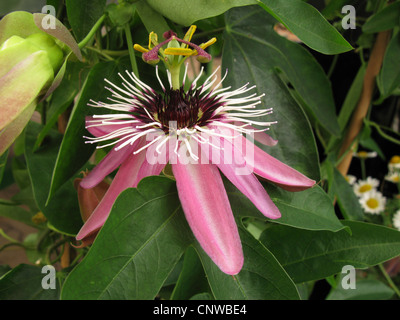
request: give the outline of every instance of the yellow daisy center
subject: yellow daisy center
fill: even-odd
[[[368,207],[372,209],[376,209],[379,205],[379,201],[378,200],[374,198],[371,198],[367,200],[366,203]]]
[[[356,154],[361,158],[367,158],[368,154],[366,151],[360,151]]]
[[[397,156],[393,156],[390,161],[390,164],[396,164],[400,163],[400,156],[399,156],[395,155]]]
[[[372,186],[368,184],[364,184],[366,185],[362,185],[359,189],[359,192],[363,193],[371,190],[372,188]]]

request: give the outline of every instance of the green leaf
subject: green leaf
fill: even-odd
[[[134,14],[136,9],[134,4],[129,3],[125,2],[118,3],[120,4],[112,3],[108,4],[106,8],[106,12],[110,21],[113,26],[115,26],[123,28],[126,24],[130,22]]]
[[[275,256],[296,283],[321,279],[339,273],[345,265],[351,265],[357,268],[364,269],[373,266],[400,255],[400,231],[378,225],[355,221],[341,221],[344,225],[351,228],[351,236],[345,229],[337,232],[321,231],[308,231],[274,224],[261,235],[260,240]]]
[[[198,249],[212,292],[216,300],[299,300],[299,295],[296,287],[288,275],[273,255],[260,242],[255,239],[240,225],[239,232],[241,239],[245,258],[244,265],[240,273],[234,276],[228,275],[221,272],[218,268],[204,252],[199,247]]]
[[[62,23],[62,22],[55,18],[55,28],[43,28],[43,19],[47,17],[47,14],[39,13],[34,13],[33,18],[37,27],[41,30],[52,36],[67,46],[75,55],[82,62],[82,55],[76,41],[72,35],[66,27]]]
[[[331,200],[323,190],[319,186],[315,186],[307,190],[300,192],[290,192],[282,189],[271,184],[266,184],[266,189],[269,195],[276,205],[282,214],[282,218],[271,220],[267,220],[275,223],[282,224],[298,228],[312,230],[322,230],[337,231],[343,229],[344,227],[335,214]],[[266,219],[250,201],[231,184],[226,183],[226,187],[233,212],[238,217],[254,217],[260,219]]]
[[[50,131],[40,148],[34,153],[33,148],[37,136],[44,127],[34,122],[30,122],[26,130],[25,157],[35,199],[38,206],[52,226],[59,231],[70,235],[76,234],[82,225],[82,221],[75,188],[72,180],[67,181],[54,195],[52,199],[46,204],[47,197],[49,190],[52,174],[52,169],[55,163],[60,145],[63,136],[54,130]]]
[[[318,181],[320,177],[318,154],[313,134],[308,120],[300,106],[295,102],[285,85],[277,74],[277,68],[284,72],[309,108],[310,113],[314,115],[323,126],[338,134],[340,131],[336,119],[334,102],[328,79],[317,62],[304,48],[277,35],[273,30],[274,18],[264,14],[263,10],[257,7],[248,7],[231,10],[226,16],[227,30],[224,34],[224,44],[222,60],[222,70],[228,69],[228,74],[223,85],[238,88],[247,82],[256,85],[258,94],[266,93],[260,108],[273,108],[273,114],[258,120],[267,121],[278,121],[272,125],[268,133],[280,142],[274,147],[259,146],[267,152],[310,177]]]
[[[369,150],[375,151],[384,161],[386,158],[383,152],[379,146],[378,144],[373,138],[372,132],[373,132],[372,128],[368,120],[364,119],[363,123],[364,123],[363,127],[360,134],[359,135],[359,142],[360,146]]]
[[[344,217],[351,220],[362,221],[364,220],[364,214],[359,202],[358,198],[355,194],[350,184],[346,180],[340,172],[334,167],[333,180],[333,191],[337,198],[338,204]]]
[[[190,300],[213,300],[212,296],[208,293],[200,293],[198,294],[197,294],[191,297]]]
[[[184,0],[171,1],[157,0],[145,0],[152,8],[171,20],[181,25],[188,26],[192,24],[196,21],[219,15],[234,7],[252,5],[256,4],[256,0],[232,0],[228,1],[214,0],[192,0],[188,2]]]
[[[11,269],[12,268],[7,265],[0,265],[0,278],[6,273],[10,271]]]
[[[356,281],[356,289],[345,289],[340,285],[331,291],[325,300],[388,300],[394,295],[394,291],[389,287],[383,283],[377,280],[371,279],[361,279]]]
[[[196,251],[192,246],[190,246],[185,253],[183,264],[183,268],[180,274],[171,296],[170,300],[185,300],[189,299],[193,296],[200,292],[205,293],[208,289],[208,287],[204,272],[200,260]]]
[[[72,271],[66,280],[62,292],[62,299],[154,299],[158,292],[189,244],[194,240],[181,209],[174,181],[161,177],[147,177],[140,182],[137,189],[128,189],[121,193],[115,202],[109,217],[99,233],[89,252],[82,262]]]
[[[363,64],[360,68],[356,75],[350,88],[347,94],[344,102],[341,108],[340,107],[340,112],[338,118],[339,125],[342,132],[347,126],[347,124],[361,96],[364,79],[367,64]]]
[[[171,30],[168,24],[160,13],[154,10],[148,5],[146,1],[143,0],[136,3],[136,8],[137,12],[148,32],[148,33],[155,32],[159,37],[166,31]]]
[[[40,145],[50,129],[55,125],[60,115],[67,110],[80,90],[81,82],[83,83],[88,71],[88,68],[84,68],[85,64],[78,62],[65,62],[66,72],[57,90],[53,92],[49,107],[46,116],[46,125],[40,133],[35,143],[34,150],[36,150]]]
[[[85,117],[95,114],[101,114],[110,110],[105,109],[88,107],[87,105],[92,98],[95,101],[106,101],[109,91],[104,89],[105,84],[104,78],[116,83],[119,78],[118,73],[124,70],[126,65],[120,61],[112,61],[110,62],[101,62],[96,64],[90,71],[87,77],[78,100],[75,105],[70,117],[58,154],[51,181],[51,185],[47,201],[49,201],[57,190],[80,169],[88,160],[95,150],[95,146],[90,144],[86,144],[84,136],[89,134],[85,128]]]
[[[370,17],[365,23],[362,28],[362,31],[366,33],[374,33],[382,31],[391,29],[399,25],[400,17],[400,2],[397,1],[390,4],[384,8],[380,11]]]
[[[344,228],[344,227],[338,219],[335,213],[331,200],[321,187],[317,186],[301,192],[290,192],[283,190],[278,187],[270,185],[267,189],[268,193],[279,209],[282,215],[282,217],[273,221],[277,223],[304,229],[313,230],[327,230],[335,232]]]
[[[41,268],[31,265],[21,264],[9,271],[0,278],[0,300],[58,300],[60,289],[60,284],[56,281],[56,289],[43,289],[42,284],[42,280],[46,275],[45,273],[41,273]]]
[[[397,32],[390,41],[384,56],[382,67],[378,76],[378,85],[382,96],[381,99],[390,96],[396,88],[400,87],[400,32]],[[399,20],[400,23],[400,17]]]
[[[341,10],[344,5],[348,4],[348,0],[332,0],[328,2],[325,7],[321,12],[327,19],[331,19],[335,18],[338,14],[339,13],[341,13]]]
[[[72,28],[74,34],[78,42],[84,39],[89,32],[97,21],[103,15],[106,3],[106,0],[93,0],[89,1],[73,0],[66,0],[66,5],[68,20]]]
[[[286,0],[257,0],[258,4],[283,24],[308,46],[315,50],[325,54],[339,54],[350,50],[353,48],[330,23],[311,5],[301,0],[291,0],[290,2]]]
[[[8,204],[2,203],[0,203],[0,216],[15,220],[15,221],[19,221],[27,225],[28,225],[36,227],[34,223],[32,222],[32,218],[34,214],[12,203]]]
[[[7,151],[2,155],[0,157],[0,184],[1,184],[5,169],[8,157],[8,151]]]

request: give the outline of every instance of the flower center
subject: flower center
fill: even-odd
[[[395,155],[397,156],[393,156],[390,161],[390,164],[396,164],[400,163],[400,156],[399,156]]]
[[[366,185],[362,185],[359,189],[360,190],[358,191],[363,193],[371,190],[372,188],[372,186],[368,184],[364,184]]]
[[[155,120],[159,122],[166,133],[171,130],[192,129],[196,126],[203,126],[207,124],[208,120],[217,118],[219,117],[214,115],[214,111],[221,105],[215,97],[199,97],[199,91],[190,89],[186,93],[182,86],[180,89],[176,90],[171,89],[162,94],[157,95],[154,105],[152,107],[152,114]]]
[[[176,90],[172,90],[163,95],[159,95],[156,105],[156,109],[153,117],[163,125],[164,130],[168,131],[171,127],[175,127],[175,129],[191,128],[197,123],[199,116],[199,99],[195,96],[184,92],[183,88]]]
[[[372,199],[368,199],[366,203],[368,207],[372,209],[376,209],[379,205],[378,199],[377,201],[375,198],[370,198]]]
[[[366,151],[360,151],[356,154],[361,158],[367,158],[368,154]]]

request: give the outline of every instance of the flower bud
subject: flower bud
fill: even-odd
[[[31,35],[26,38],[27,40],[35,45],[42,50],[46,51],[49,60],[54,72],[58,70],[61,65],[63,60],[64,54],[62,50],[59,46],[49,35],[42,33],[36,33]]]
[[[103,181],[96,186],[92,188],[87,189],[80,187],[81,178],[74,179],[74,186],[77,191],[78,199],[81,215],[83,222],[87,221],[93,212],[104,196],[110,185],[107,182]],[[94,231],[82,239],[82,243],[79,247],[84,247],[92,244],[99,230]],[[86,173],[83,174],[86,175]]]
[[[64,59],[64,53],[53,37],[38,28],[35,24],[32,14],[22,11],[8,14],[0,21],[0,95],[2,99],[0,106],[1,117],[0,122],[0,156],[7,150],[22,131],[30,119],[40,98],[51,86]]]
[[[135,11],[134,6],[133,4],[123,2],[118,4],[114,3],[110,3],[106,8],[106,10],[107,14],[112,26],[116,26],[118,28],[122,28],[128,23],[132,20]]]

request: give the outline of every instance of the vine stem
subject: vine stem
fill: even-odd
[[[18,243],[20,242],[11,237],[6,234],[2,228],[0,228],[0,236],[1,236],[10,242],[15,244]]]
[[[394,283],[389,275],[386,271],[386,270],[382,264],[379,264],[378,266],[385,278],[388,283],[393,290],[394,290],[398,297],[400,297],[400,291]]]
[[[82,41],[78,43],[78,47],[81,49],[87,45],[87,44],[92,38],[95,34],[97,30],[101,25],[106,17],[106,16],[104,13],[95,24],[90,31]]]
[[[137,77],[139,77],[139,74],[136,62],[136,59],[134,51],[132,37],[129,23],[126,23],[125,28],[125,32],[127,43],[129,53],[132,69],[132,70]]]
[[[367,114],[371,103],[375,86],[375,79],[381,68],[385,52],[390,39],[391,31],[389,30],[378,33],[375,43],[373,47],[364,78],[362,92],[359,100],[350,122],[349,128],[344,138],[339,155],[339,159],[349,149],[354,151],[356,146],[355,141],[361,130],[363,123],[363,121]],[[353,156],[353,152],[348,152],[343,158],[337,167],[344,177],[347,173]]]

